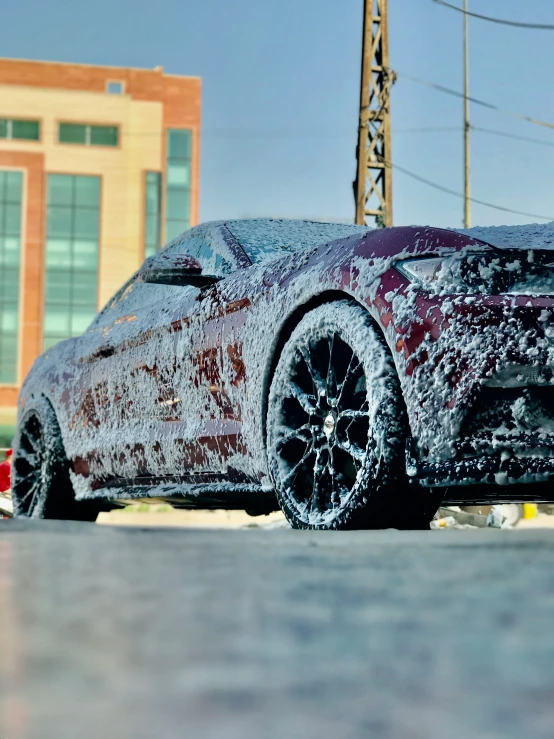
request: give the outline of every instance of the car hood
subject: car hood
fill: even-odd
[[[544,224],[528,224],[512,226],[501,226],[475,227],[468,229],[451,228],[450,230],[487,243],[498,248],[554,250],[554,221]]]

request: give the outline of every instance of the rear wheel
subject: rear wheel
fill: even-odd
[[[41,398],[34,403],[21,420],[16,438],[12,466],[12,496],[14,515],[36,518],[52,518],[94,521],[102,506],[95,501],[77,502],[75,498],[72,484],[69,475],[69,468],[56,415],[50,403],[45,398]]]
[[[373,326],[367,311],[346,301],[339,301],[319,307],[305,316],[293,332],[280,357],[271,386],[268,406],[267,441],[269,469],[280,506],[293,527],[323,529],[399,527],[404,528],[426,528],[434,512],[429,513],[419,501],[419,493],[408,489],[404,471],[404,450],[407,422],[396,370],[386,345]]]

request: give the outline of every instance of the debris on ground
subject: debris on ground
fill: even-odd
[[[12,502],[11,497],[8,493],[0,493],[0,518],[11,518],[13,515],[13,506]]]
[[[512,525],[508,523],[501,506],[492,506],[489,513],[483,514],[465,511],[458,507],[453,506],[448,508],[442,507],[440,508],[431,524],[431,529],[454,528],[462,529],[471,528],[512,528]]]

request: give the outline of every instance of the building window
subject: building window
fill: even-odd
[[[148,257],[155,253],[161,246],[161,174],[158,172],[146,172],[145,202],[145,257]]]
[[[19,287],[23,178],[22,173],[17,171],[0,170],[0,383],[17,383],[17,369],[19,310]]]
[[[106,92],[110,94],[121,95],[124,91],[124,86],[123,82],[119,81],[108,81],[106,84]]]
[[[106,146],[114,147],[118,146],[119,131],[117,126],[105,126],[84,124],[68,123],[60,123],[58,130],[58,139],[59,143]]]
[[[190,227],[190,191],[191,169],[191,145],[192,133],[188,130],[170,129],[167,133],[167,161],[166,184],[166,241],[169,241]]]
[[[100,177],[50,174],[48,178],[48,200],[44,329],[44,348],[48,349],[59,341],[81,334],[90,324],[97,312],[98,255],[99,249],[100,185]]]
[[[38,141],[40,138],[40,122],[37,120],[30,120],[10,119],[0,118],[0,139],[17,140],[25,140]]]

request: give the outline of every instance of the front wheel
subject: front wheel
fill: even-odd
[[[69,466],[55,412],[50,403],[44,398],[40,398],[27,410],[20,422],[15,440],[12,467],[12,497],[14,516],[38,518],[52,518],[91,521],[95,520],[102,507],[95,501],[79,502],[75,500],[73,488],[69,475]]]
[[[294,330],[279,359],[270,390],[267,423],[268,466],[280,506],[293,528],[329,529],[398,527],[403,528],[427,528],[432,515],[411,505],[412,514],[406,519],[406,501],[413,503],[417,496],[416,492],[410,497],[404,473],[404,449],[407,421],[397,374],[389,351],[365,309],[345,301],[337,301],[320,307],[307,314]]]

